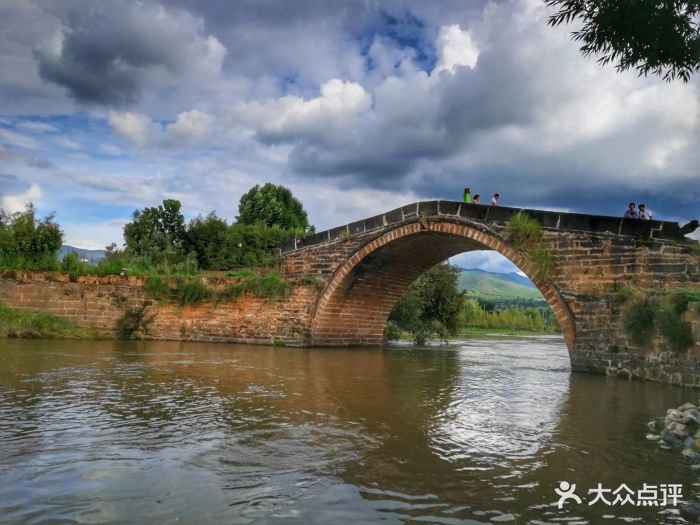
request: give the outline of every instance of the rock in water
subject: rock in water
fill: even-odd
[[[700,523],[700,503],[694,502],[696,503],[689,503],[681,506],[679,510],[681,517],[687,520],[691,523]]]

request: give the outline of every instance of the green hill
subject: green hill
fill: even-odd
[[[517,274],[500,274],[477,269],[462,269],[459,277],[458,286],[460,290],[466,291],[469,298],[490,302],[519,302],[544,301],[543,297],[537,288],[527,279]]]

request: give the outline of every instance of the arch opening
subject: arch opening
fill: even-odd
[[[510,247],[499,235],[480,226],[463,223],[418,221],[402,225],[381,235],[360,247],[336,270],[320,295],[312,319],[312,346],[356,345],[379,345],[383,343],[385,325],[393,307],[399,298],[418,277],[434,266],[461,253],[477,250],[493,250],[504,256],[527,275],[543,295],[560,326],[570,354],[573,349],[575,333],[573,316],[555,286],[551,282],[536,278],[533,264],[520,252]]]

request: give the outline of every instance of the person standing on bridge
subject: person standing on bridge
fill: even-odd
[[[652,213],[648,210],[646,209],[645,204],[639,204],[639,207],[638,218],[644,220],[652,220]]]
[[[635,210],[635,203],[629,203],[628,208],[628,209],[623,216],[623,218],[632,219],[636,219],[638,218],[638,214]]]
[[[476,194],[473,199],[473,204],[477,205],[480,204],[480,195],[478,194]]]
[[[500,198],[500,195],[497,193],[495,193],[492,198],[491,201],[491,206],[498,206],[498,202]]]
[[[471,204],[472,200],[470,190],[470,188],[465,188],[463,197],[464,203],[469,204]]]

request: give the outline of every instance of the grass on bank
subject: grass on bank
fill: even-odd
[[[101,339],[105,335],[93,328],[78,326],[66,320],[44,313],[33,313],[11,308],[0,304],[0,335],[8,337],[45,338],[90,339]]]

